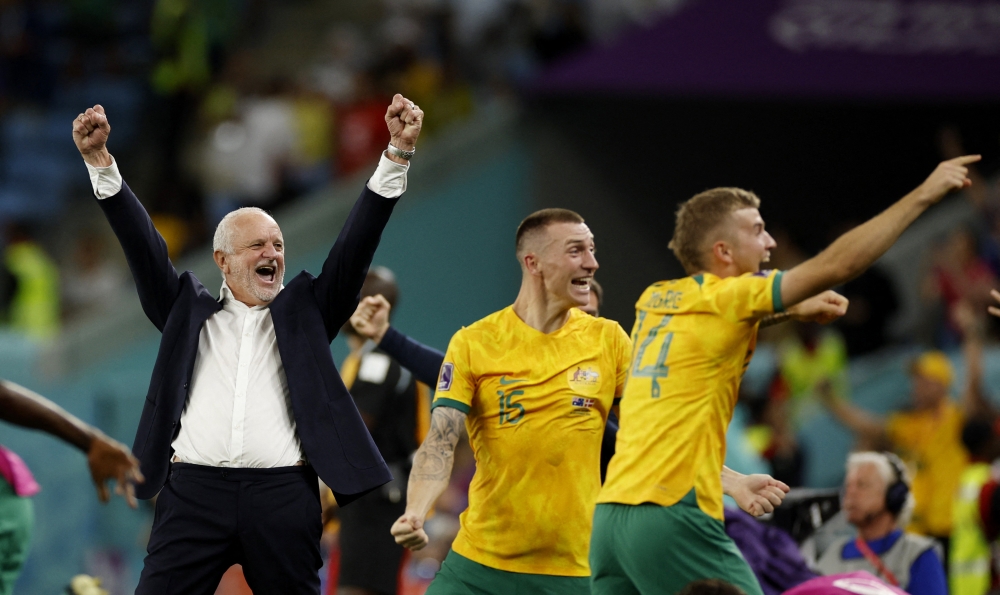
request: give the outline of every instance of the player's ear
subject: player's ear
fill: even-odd
[[[539,266],[540,260],[536,254],[532,252],[527,252],[521,259],[522,264],[529,274],[536,275],[540,274],[540,268]]]
[[[731,247],[725,240],[718,240],[712,246],[712,257],[719,262],[726,264],[731,264],[733,261],[733,255]]]

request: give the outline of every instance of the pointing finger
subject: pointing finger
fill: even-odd
[[[963,165],[977,162],[981,160],[981,155],[967,155],[952,159],[947,163],[953,163]]]

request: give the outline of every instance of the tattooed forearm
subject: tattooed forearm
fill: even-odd
[[[766,317],[761,320],[759,326],[760,328],[764,328],[785,322],[792,319],[792,314],[788,312],[783,312],[781,313],[773,314]]]
[[[412,470],[410,475],[411,479],[430,481],[446,481],[450,478],[454,457],[454,451],[461,435],[465,420],[467,414],[450,407],[438,407],[433,410],[429,431],[423,443],[416,453]]]

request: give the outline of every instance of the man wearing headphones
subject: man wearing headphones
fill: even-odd
[[[901,531],[912,513],[915,504],[904,465],[896,455],[890,453],[860,452],[851,454],[848,458],[842,505],[848,522],[857,528],[857,537],[838,539],[826,549],[817,563],[819,571],[825,575],[847,573],[863,570],[872,573],[887,583],[905,590],[912,595],[948,595],[940,547],[933,539]]]

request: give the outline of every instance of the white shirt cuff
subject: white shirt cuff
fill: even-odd
[[[370,190],[386,198],[396,198],[402,195],[406,189],[406,173],[410,164],[399,164],[387,158],[384,151],[377,167],[367,184]]]
[[[119,193],[123,185],[123,181],[116,162],[112,155],[112,165],[105,167],[95,167],[85,162],[95,194],[98,199],[106,199]]]

